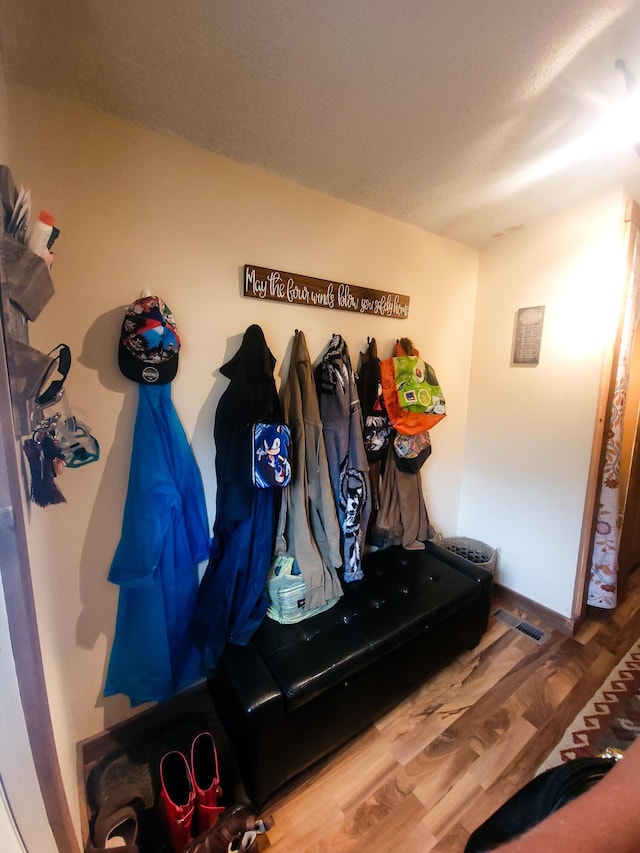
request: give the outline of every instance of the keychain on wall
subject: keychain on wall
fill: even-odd
[[[51,418],[43,419],[41,423],[32,433],[32,437],[24,441],[23,448],[29,463],[31,482],[30,494],[32,499],[38,506],[45,507],[52,504],[67,502],[55,483],[55,478],[63,471],[65,466],[64,457],[59,444],[55,437],[55,429],[58,416]]]

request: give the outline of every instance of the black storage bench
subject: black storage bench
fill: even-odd
[[[208,681],[215,708],[231,742],[248,797],[260,809],[280,786],[361,731],[418,687],[428,676],[463,650],[477,645],[489,622],[492,573],[445,549],[427,541],[425,551],[407,551],[397,546],[364,556],[364,579],[345,586],[345,594],[333,608],[295,625],[281,625],[266,617],[248,646],[227,645],[218,667]]]

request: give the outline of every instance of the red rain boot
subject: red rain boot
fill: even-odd
[[[202,732],[193,739],[191,751],[191,771],[195,791],[196,809],[194,836],[202,833],[215,825],[220,814],[224,811],[224,807],[218,804],[218,800],[222,793],[219,776],[217,753],[212,735],[208,732]]]
[[[191,839],[191,834],[195,802],[195,795],[190,770],[185,756],[180,751],[171,751],[164,755],[160,763],[160,779],[159,810],[166,832],[167,838],[171,843],[174,853],[180,853]]]

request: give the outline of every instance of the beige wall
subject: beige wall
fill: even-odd
[[[259,322],[282,371],[293,329],[304,329],[313,358],[320,355],[333,331],[344,334],[354,359],[372,334],[384,356],[399,335],[412,337],[436,370],[447,397],[448,416],[432,433],[434,452],[424,471],[425,494],[433,523],[445,534],[475,536],[499,547],[499,581],[561,614],[569,616],[603,349],[612,332],[620,281],[618,266],[622,198],[617,192],[537,227],[512,234],[481,255],[468,248],[302,188],[182,142],[57,99],[10,86],[8,97],[14,177],[32,190],[34,208],[52,209],[62,230],[53,271],[56,294],[31,329],[33,342],[45,351],[63,340],[71,346],[74,360],[66,396],[78,417],[91,425],[102,446],[101,462],[64,474],[59,483],[68,503],[46,509],[28,508],[33,581],[52,714],[65,780],[74,806],[74,742],[132,714],[124,697],[101,697],[116,612],[117,590],[105,580],[120,531],[138,389],[117,372],[116,345],[125,305],[147,288],[163,297],[176,315],[184,343],[172,397],[201,465],[212,525],[215,493],[212,429],[216,404],[226,384],[217,369],[236,350],[246,326]],[[409,321],[362,317],[351,313],[256,302],[240,296],[242,264],[255,263],[411,295]],[[510,368],[513,319],[518,307],[546,305],[541,361],[537,368]]]
[[[119,536],[138,388],[120,375],[116,363],[117,340],[125,306],[146,287],[162,296],[175,314],[184,342],[172,397],[201,465],[212,523],[215,492],[212,429],[216,404],[226,384],[217,369],[237,348],[245,328],[254,321],[262,326],[280,372],[294,328],[304,329],[313,358],[319,356],[334,331],[344,335],[355,361],[368,336],[375,336],[383,356],[397,337],[408,334],[435,368],[447,396],[450,414],[433,432],[434,452],[423,477],[433,522],[446,532],[455,532],[459,500],[478,259],[476,251],[281,180],[184,143],[66,102],[10,87],[11,140],[15,179],[31,188],[34,207],[52,210],[61,229],[53,271],[56,294],[31,329],[32,342],[45,351],[62,341],[70,345],[74,359],[66,394],[76,415],[92,427],[101,444],[101,461],[63,475],[59,482],[67,504],[29,511],[29,537],[35,596],[53,718],[67,780],[72,776],[73,743],[131,714],[125,697],[102,698],[101,694],[115,620],[118,590],[105,580]],[[410,319],[397,321],[322,309],[257,302],[241,296],[240,279],[243,263],[254,263],[411,295]]]
[[[623,279],[622,252],[623,196],[616,191],[582,207],[507,237],[481,255],[472,365],[466,447],[459,524],[461,533],[487,541],[499,549],[498,582],[559,613],[570,617],[603,353],[614,334]],[[510,366],[515,313],[520,307],[545,305],[544,327],[539,366],[533,367]]]
[[[10,165],[9,158],[8,127],[7,85],[5,80],[1,48],[0,50],[0,164]]]

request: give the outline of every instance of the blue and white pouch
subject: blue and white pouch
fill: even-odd
[[[253,484],[259,488],[287,487],[291,480],[291,469],[290,460],[291,435],[288,425],[281,423],[274,423],[260,422],[253,425],[252,476]]]
[[[269,599],[269,606],[266,613],[267,617],[282,624],[294,624],[331,608],[338,602],[339,598],[330,599],[325,604],[309,610],[306,609],[306,585],[298,564],[292,556],[274,556],[270,569],[267,582],[267,591]]]

